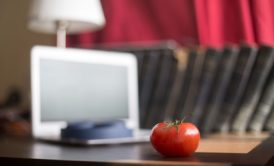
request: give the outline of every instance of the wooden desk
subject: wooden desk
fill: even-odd
[[[166,158],[161,156],[153,150],[149,143],[133,144],[108,145],[102,146],[91,146],[87,147],[50,144],[29,139],[7,138],[8,137],[0,138],[0,163],[6,162],[10,165],[42,165],[75,165],[79,166],[94,165],[110,166],[127,165],[173,165],[249,165],[274,165],[274,136],[267,137],[265,136],[236,136],[230,135],[222,136],[218,135],[202,140],[198,150],[193,156],[186,158]]]

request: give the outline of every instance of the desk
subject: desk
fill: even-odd
[[[274,165],[274,136],[265,137],[243,136],[234,136],[229,135],[225,136],[212,136],[202,140],[197,151],[193,156],[186,158],[166,158],[161,156],[153,150],[149,143],[129,144],[110,145],[98,146],[79,146],[59,145],[36,141],[32,139],[7,138],[7,137],[0,138],[0,163],[6,162],[10,165],[37,165],[41,166],[46,165],[75,165],[79,166],[94,165],[108,166],[141,165],[159,165],[163,166],[168,165],[214,165],[218,166],[235,165]]]

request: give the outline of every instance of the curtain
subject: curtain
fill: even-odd
[[[209,47],[222,47],[228,44],[239,44],[243,43],[252,44],[263,44],[274,45],[274,0],[168,0],[101,0],[106,19],[106,24],[104,28],[95,32],[85,32],[80,34],[68,36],[68,46],[91,47],[100,44],[112,44],[134,42],[149,42],[172,39],[184,46],[192,46],[197,45]]]

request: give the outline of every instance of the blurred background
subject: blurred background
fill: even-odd
[[[0,65],[0,83],[0,101],[4,100],[10,89],[17,88],[21,91],[25,91],[23,93],[27,98],[28,94],[27,93],[29,89],[30,65],[30,48],[34,45],[38,44],[47,45],[55,45],[55,36],[46,34],[34,33],[27,29],[27,25],[28,15],[31,1],[29,0],[16,1],[12,0],[1,0],[0,5],[0,24],[1,28],[0,33]]]
[[[28,30],[27,25],[28,16],[31,2],[30,0],[14,1],[16,0],[1,0],[0,5],[0,24],[1,28],[0,33],[0,101],[0,133],[14,135],[25,136],[30,134],[29,114],[30,106],[30,50],[32,46],[37,44],[48,45],[55,45],[55,36],[53,35],[34,33]]]
[[[164,115],[169,114],[175,114],[176,110],[189,109],[199,113],[202,107],[212,107],[204,105],[209,102],[220,103],[214,109],[220,109],[229,93],[221,91],[232,84],[233,70],[228,75],[226,83],[220,83],[218,73],[211,76],[203,74],[198,82],[200,90],[209,95],[201,95],[197,92],[182,91],[189,88],[194,83],[186,80],[193,80],[195,73],[188,76],[184,74],[184,78],[174,75],[168,83],[160,83],[161,76],[155,76],[155,81],[151,85],[158,85],[154,87],[166,86],[165,92],[159,92],[155,89],[147,88],[145,72],[149,63],[141,54],[151,54],[155,50],[162,55],[160,62],[165,62],[169,60],[162,60],[166,54],[172,54],[173,60],[171,65],[177,69],[169,69],[168,65],[162,68],[174,73],[191,73],[188,69],[191,64],[192,53],[206,57],[213,54],[226,54],[226,48],[237,51],[228,54],[238,55],[248,47],[258,49],[262,55],[265,48],[271,56],[263,62],[272,61],[272,47],[274,43],[274,1],[270,0],[261,1],[257,0],[226,0],[222,1],[216,0],[175,0],[171,1],[141,0],[101,0],[106,23],[103,27],[95,31],[87,31],[67,35],[67,46],[71,47],[91,49],[91,48],[131,52],[137,55],[139,66],[139,84],[141,108],[150,114],[150,121],[146,127],[150,127],[157,120],[179,118],[183,115],[173,115],[167,119]],[[16,103],[19,110],[30,110],[30,50],[33,45],[56,45],[56,35],[32,32],[28,27],[31,0],[0,0],[0,108],[10,108],[9,103]],[[253,102],[250,114],[257,111],[267,86],[272,77],[271,73],[273,64],[269,64],[267,75],[260,83],[249,88],[246,80],[246,87],[237,87],[241,89],[259,89],[258,92],[249,93],[243,91],[235,109],[239,110],[242,106],[241,102],[248,103],[252,99],[244,99],[257,93],[260,97]],[[198,70],[216,73],[225,60],[216,60],[216,68],[207,70],[206,63],[200,67],[194,66]],[[153,120],[155,110],[164,107],[167,113]],[[193,96],[176,94],[170,87],[176,86],[184,94],[197,94],[194,100]],[[219,93],[215,94],[211,93],[213,87],[219,87]],[[166,106],[157,106],[160,101],[165,101]],[[248,121],[252,121],[253,116],[249,115]],[[153,90],[148,95],[146,89]],[[254,69],[258,68],[254,60]],[[209,84],[202,88],[204,82]],[[250,79],[258,77],[250,75]],[[173,102],[167,102],[171,97]],[[253,127],[243,127],[247,130]],[[191,102],[196,104],[188,106]],[[216,118],[215,112],[212,117]],[[202,100],[206,98],[211,101]],[[269,116],[271,111],[267,111]],[[173,111],[168,112],[169,108]]]

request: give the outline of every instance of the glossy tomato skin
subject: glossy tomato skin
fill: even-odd
[[[150,137],[150,141],[153,147],[161,154],[165,156],[172,157],[186,157],[192,155],[198,147],[200,139],[200,135],[199,131],[195,125],[191,123],[181,123],[177,125],[171,125],[171,126],[167,123],[166,122],[162,122],[155,125],[152,130]]]

